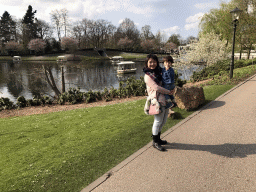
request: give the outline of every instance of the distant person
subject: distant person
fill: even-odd
[[[172,69],[173,59],[171,56],[168,56],[163,58],[164,66],[165,67],[160,69],[162,69],[162,80],[163,86],[164,88],[169,90],[174,91],[175,87],[175,73],[173,67]],[[167,108],[172,108],[177,106],[175,99],[173,95],[170,95],[166,94],[165,96],[167,104]]]
[[[161,112],[159,114],[155,115],[154,116],[154,121],[152,129],[153,145],[153,147],[159,150],[164,152],[165,148],[161,146],[167,144],[167,141],[163,140],[160,139],[162,127],[164,126],[167,120],[168,116],[169,109],[167,108],[166,107],[166,100],[164,94],[167,94],[172,95],[173,91],[168,90],[164,88],[161,86],[162,82],[161,70],[158,59],[156,55],[151,54],[149,55],[148,55],[145,61],[145,67],[143,70],[145,74],[144,79],[146,85],[148,96],[149,98],[156,99],[160,105]]]

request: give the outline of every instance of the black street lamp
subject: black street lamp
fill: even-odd
[[[241,10],[236,7],[234,10],[230,11],[231,15],[232,13],[233,27],[234,31],[233,32],[233,38],[232,53],[231,59],[230,70],[230,79],[233,78],[234,61],[234,57],[235,41],[235,37],[236,29],[238,22],[240,14],[243,11]]]

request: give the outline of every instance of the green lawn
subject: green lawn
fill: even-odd
[[[60,191],[78,191],[85,187],[113,167],[128,157],[146,144],[151,141],[151,129],[153,121],[153,116],[146,116],[143,111],[145,99],[142,100],[100,107],[87,108],[53,113],[41,115],[37,115],[0,119],[0,143],[1,147],[0,158],[0,191]],[[207,101],[213,100],[220,95],[234,86],[228,85],[215,85],[205,87],[205,95]],[[175,108],[176,113],[180,115],[180,119],[168,119],[163,131],[167,130],[188,116],[193,113]]]
[[[79,191],[145,145],[151,141],[151,129],[153,121],[153,116],[146,116],[143,111],[145,99],[142,100],[106,106],[80,109],[53,113],[41,115],[37,115],[0,119],[0,191],[50,191],[54,192],[59,191]],[[207,104],[233,87],[238,81],[256,73],[256,65],[243,68],[234,70],[234,81],[227,81],[227,75],[220,76],[216,76],[213,85],[204,86],[204,91]],[[175,108],[178,119],[169,119],[163,129],[163,132],[171,128],[192,113],[181,109]]]

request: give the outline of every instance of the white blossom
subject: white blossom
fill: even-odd
[[[226,45],[225,41],[220,39],[220,35],[215,34],[211,32],[211,33],[201,35],[198,42],[191,43],[190,50],[185,56],[185,57],[188,63],[198,62],[202,62],[202,61],[206,62],[207,66],[209,66],[215,63],[220,60],[226,59],[228,55],[229,51],[228,52],[229,48]]]

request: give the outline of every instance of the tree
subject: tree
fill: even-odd
[[[178,46],[180,46],[181,42],[180,44],[181,36],[178,34],[174,34],[170,36],[167,42],[168,43],[172,42],[173,43],[177,45]]]
[[[204,34],[213,32],[214,33],[220,35],[221,41],[222,39],[226,40],[226,44],[228,47],[228,45],[232,40],[232,33],[233,29],[232,24],[232,20],[230,12],[233,8],[234,9],[233,5],[224,3],[221,3],[219,9],[213,9],[209,11],[211,12],[204,14],[200,22],[199,28],[200,26],[200,34]]]
[[[247,59],[249,59],[252,47],[256,42],[256,32],[255,34],[256,28],[256,1],[254,0],[233,0],[235,5],[235,6],[239,7],[243,11],[239,20],[238,30],[237,37],[237,41],[239,42],[240,46],[240,60],[243,49],[247,51]]]
[[[78,42],[78,47],[81,48],[88,48],[90,46],[89,43],[90,42],[89,37],[89,26],[91,21],[85,18],[81,21],[77,22],[76,24],[73,28],[73,37],[74,35]]]
[[[59,41],[55,41],[57,40],[54,38],[52,38],[51,41],[51,45],[54,52],[56,52],[57,50],[57,52],[61,50],[61,45]]]
[[[36,9],[35,12],[30,4],[26,13],[22,20],[23,28],[23,44],[26,46],[30,40],[38,38],[37,31],[37,22],[36,24],[37,19],[35,17]]]
[[[73,60],[75,57],[75,51],[77,50],[78,46],[77,47],[78,43],[77,40],[73,38],[67,37],[63,37],[61,41],[61,45],[62,49],[68,50],[69,52],[74,54]]]
[[[186,40],[186,44],[189,44],[193,42],[199,40],[197,38],[193,36],[189,36]]]
[[[54,24],[56,28],[58,39],[60,43],[61,40],[61,33],[62,21],[62,17],[60,11],[56,9],[57,10],[52,11],[51,14],[51,19]]]
[[[155,37],[155,43],[156,49],[159,53],[163,48],[165,43],[165,34],[159,30],[156,34]]]
[[[83,19],[83,20],[77,23],[76,24],[73,28],[73,34],[78,41],[78,44],[80,48],[95,47],[106,47],[107,45],[111,45],[110,41],[112,41],[116,27],[109,22],[105,20],[101,19],[95,21],[93,20]]]
[[[46,22],[42,20],[37,20],[37,28],[38,26],[37,31],[38,37],[42,39],[50,39],[52,36],[53,31],[52,30],[51,26]]]
[[[10,41],[13,40],[15,41],[16,39],[16,22],[15,22],[7,11],[5,11],[2,16],[0,22],[0,38],[2,41],[2,43],[5,43]]]
[[[14,41],[10,41],[6,43],[5,48],[7,50],[12,57],[15,53],[16,53],[22,50],[22,46],[18,43]]]
[[[127,50],[132,47],[133,41],[129,39],[127,38],[129,37],[124,37],[126,38],[121,38],[118,42],[118,46],[122,48],[123,49]]]
[[[156,48],[155,40],[153,39],[149,40],[151,39],[144,39],[146,40],[142,40],[140,46],[141,44],[142,49],[147,52],[154,51]]]
[[[148,25],[144,25],[146,26],[143,26],[141,30],[140,37],[142,40],[154,39],[154,36],[152,32],[151,31],[151,27]]]
[[[239,22],[236,29],[236,47],[240,49],[240,59],[243,49],[247,49],[248,53],[248,57],[249,57],[252,46],[256,41],[256,14],[255,10],[256,10],[256,0],[233,0],[228,3],[222,3],[219,9],[212,9],[209,13],[204,15],[201,21],[200,26],[200,33],[206,34],[207,33],[212,32],[220,35],[220,38],[226,41],[226,45],[232,44],[233,31],[232,20],[231,16],[230,11],[237,7],[243,11],[240,17]]]
[[[140,35],[139,31],[136,26],[134,22],[128,18],[125,18],[122,22],[117,29],[116,34],[115,34],[118,38],[118,39],[127,37],[128,39],[133,41],[133,44],[139,44],[139,35]]]
[[[172,42],[168,43],[166,43],[164,47],[164,48],[166,52],[170,52],[173,53],[176,48],[177,50],[177,45]]]
[[[207,64],[209,66],[215,63],[220,60],[226,59],[228,55],[229,51],[227,47],[226,48],[226,44],[225,40],[221,40],[220,35],[214,34],[216,33],[210,32],[212,33],[203,34],[199,37],[199,41],[197,42],[192,43],[190,47],[190,51],[186,54],[186,59],[190,62],[194,62],[205,61]]]
[[[114,26],[109,22],[105,20],[100,19],[95,21],[92,20],[87,23],[87,36],[91,45],[94,47],[104,47],[109,39],[112,33],[113,35]]]
[[[61,33],[63,26],[64,28],[64,37],[68,36],[67,35],[67,31],[69,26],[68,17],[68,13],[67,9],[64,9],[58,10],[57,9],[51,12],[51,19],[56,28],[57,34],[59,41],[61,41]]]
[[[36,55],[37,54],[40,52],[44,51],[44,50],[46,46],[45,40],[44,42],[42,39],[33,39],[29,42],[28,47],[28,49],[31,50],[35,51]]]
[[[82,46],[83,31],[83,27],[81,23],[82,22],[77,22],[75,26],[73,28],[73,34],[76,39],[77,39],[78,43],[78,48],[81,48]]]
[[[69,24],[68,19],[68,10],[64,8],[65,9],[61,9],[61,13],[62,19],[64,30],[64,37],[68,36],[67,35],[67,30],[69,25],[68,22]]]

